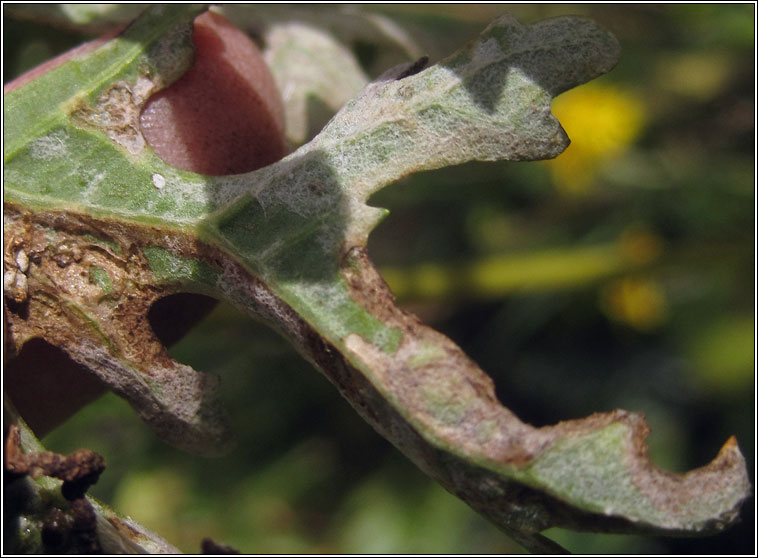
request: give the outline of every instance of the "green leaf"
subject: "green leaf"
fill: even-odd
[[[315,134],[337,110],[363,88],[368,80],[351,51],[330,34],[317,27],[300,22],[281,22],[270,26],[266,31],[266,43],[265,58],[284,100],[286,131],[287,138],[295,145],[300,145]]]
[[[123,24],[134,18],[145,9],[146,5],[129,3],[131,4],[17,4],[6,6],[5,13],[13,19],[23,19],[47,23],[54,26],[67,29],[76,29],[100,33],[104,32],[115,25]]]
[[[537,429],[523,423],[497,401],[492,382],[455,344],[394,305],[393,296],[365,254],[368,234],[387,212],[366,205],[371,194],[410,173],[477,160],[533,160],[555,157],[569,141],[549,107],[554,95],[610,70],[620,54],[617,40],[589,20],[565,16],[524,27],[509,16],[498,18],[471,44],[429,68],[409,63],[388,71],[347,104],[313,140],[279,162],[249,174],[214,178],[181,171],[164,164],[141,140],[136,115],[149,94],[177,78],[191,60],[189,29],[196,7],[154,5],[117,40],[5,96],[5,163],[7,252],[24,252],[32,263],[27,270],[12,268],[14,305],[6,314],[12,346],[17,351],[28,338],[41,337],[60,347],[130,401],[160,437],[183,448],[208,454],[225,450],[231,439],[214,397],[214,380],[171,360],[147,323],[147,311],[157,299],[175,292],[200,292],[227,300],[273,326],[333,382],[359,413],[422,469],[530,549],[549,553],[558,547],[537,533],[552,526],[598,531],[700,534],[721,529],[735,520],[749,489],[744,460],[732,439],[710,465],[682,476],[662,472],[645,458],[646,427],[640,415],[617,411]]]

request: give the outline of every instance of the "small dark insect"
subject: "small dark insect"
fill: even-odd
[[[423,70],[426,66],[429,60],[429,56],[423,56],[412,64],[397,77],[396,80],[400,80],[405,78],[416,74]]]

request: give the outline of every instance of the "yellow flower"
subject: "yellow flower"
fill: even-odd
[[[620,322],[642,331],[649,331],[662,324],[667,316],[667,304],[665,292],[659,282],[652,279],[640,277],[627,277],[613,281],[601,292],[601,307],[608,316],[615,321]]]
[[[566,131],[572,143],[564,152],[555,159],[547,162],[557,187],[566,193],[583,193],[590,187],[601,167],[628,148],[639,135],[646,118],[644,106],[635,96],[610,85],[590,83],[564,93],[553,102],[552,110]]]

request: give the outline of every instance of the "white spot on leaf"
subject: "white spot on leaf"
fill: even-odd
[[[40,137],[31,144],[30,149],[30,154],[34,159],[47,160],[68,156],[69,150],[65,142],[68,138],[67,133],[61,129],[50,134]]]
[[[8,292],[13,288],[16,278],[16,270],[7,270],[4,274],[4,291]]]
[[[4,295],[18,303],[24,302],[28,296],[28,281],[26,275],[13,269],[5,271],[3,278]]]
[[[23,249],[18,251],[15,258],[17,266],[20,271],[24,273],[28,270],[29,264],[29,259],[25,251]]]
[[[160,190],[165,186],[166,182],[165,178],[160,174],[156,173],[152,173],[152,180],[153,184],[156,188]]]

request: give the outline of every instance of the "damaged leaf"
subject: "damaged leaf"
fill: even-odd
[[[64,553],[78,554],[96,552],[110,554],[178,553],[177,549],[163,539],[127,517],[122,516],[84,493],[105,467],[102,457],[89,450],[79,450],[68,456],[62,456],[45,450],[11,405],[6,403],[6,418],[4,502],[7,523],[18,525],[18,529],[5,529],[4,552],[31,554]]]
[[[34,337],[58,346],[128,400],[159,436],[178,446],[201,453],[219,453],[232,441],[214,394],[215,380],[171,359],[147,322],[147,311],[157,299],[176,292],[195,292],[226,300],[274,327],[335,384],[359,413],[427,473],[532,551],[553,552],[560,548],[538,533],[552,526],[603,532],[650,532],[682,535],[715,532],[735,521],[749,489],[744,460],[732,438],[709,465],[685,474],[664,473],[647,460],[644,440],[648,430],[641,415],[620,410],[538,429],[523,423],[497,401],[491,379],[451,341],[395,306],[393,296],[365,254],[368,234],[387,212],[366,204],[372,193],[409,174],[475,160],[535,160],[557,156],[569,141],[549,107],[554,96],[612,69],[620,53],[616,40],[590,20],[566,16],[524,27],[508,15],[497,19],[470,45],[428,68],[414,62],[391,69],[360,92],[310,142],[275,164],[245,175],[210,177],[170,168],[142,143],[133,116],[150,93],[176,79],[191,61],[190,26],[196,7],[153,6],[112,43],[5,96],[5,249],[7,348],[13,354]]]

